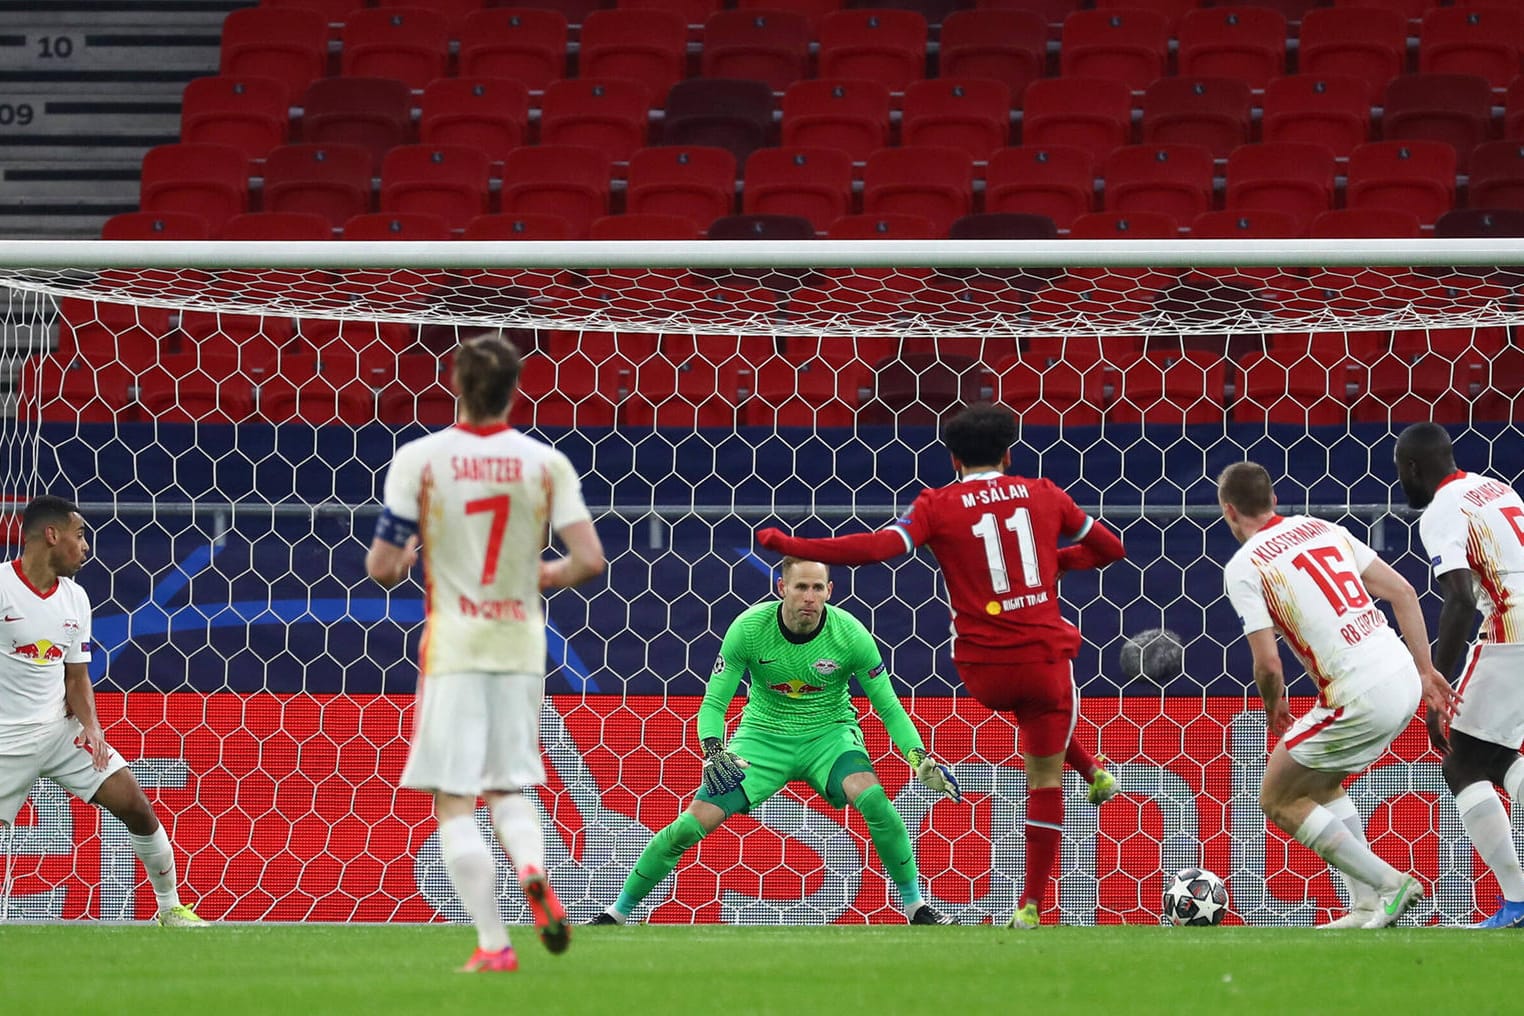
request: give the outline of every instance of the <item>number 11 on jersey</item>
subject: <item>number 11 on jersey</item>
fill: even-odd
[[[998,594],[1009,592],[1011,585],[996,515],[986,511],[971,528],[973,533],[983,540],[993,591]],[[1003,522],[1004,528],[1016,534],[1024,588],[1037,588],[1041,584],[1034,537],[1028,507],[1018,507]]]

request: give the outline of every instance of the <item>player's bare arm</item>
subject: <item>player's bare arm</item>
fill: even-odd
[[[1435,666],[1431,656],[1427,629],[1416,593],[1410,583],[1389,565],[1378,558],[1370,563],[1362,574],[1362,578],[1371,593],[1391,604],[1402,636],[1411,654],[1423,685],[1423,695],[1428,711],[1445,724],[1453,716],[1458,698],[1443,675]]]
[[[1291,727],[1293,720],[1286,700],[1284,671],[1274,630],[1266,628],[1248,634],[1247,638],[1253,657],[1253,676],[1265,706],[1269,731],[1274,736],[1279,737]]]
[[[1448,679],[1453,676],[1477,623],[1477,594],[1472,572],[1468,569],[1455,569],[1442,574],[1437,578],[1443,589],[1443,602],[1437,628],[1433,657],[1435,668]]]
[[[405,579],[417,561],[419,549],[418,536],[409,536],[405,544],[400,546],[378,537],[374,539],[366,557],[366,568],[369,578],[386,588],[393,588]]]
[[[93,691],[88,672],[88,663],[66,663],[64,667],[65,699],[68,712],[80,721],[83,729],[80,735],[84,747],[91,755],[95,770],[104,770],[108,763],[108,748],[96,711]]]
[[[542,590],[576,587],[602,574],[606,566],[604,548],[591,520],[582,520],[566,526],[557,534],[566,547],[568,554],[555,560],[542,562],[540,566],[540,586]]]

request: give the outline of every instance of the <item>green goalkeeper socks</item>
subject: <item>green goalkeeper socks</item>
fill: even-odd
[[[904,909],[908,912],[921,900],[918,884],[918,873],[907,829],[902,818],[889,800],[881,785],[875,785],[858,795],[853,805],[865,819],[876,851],[889,877],[897,886]]]
[[[655,835],[639,857],[615,904],[615,909],[626,916],[673,870],[685,852],[700,841],[706,835],[703,827],[693,815],[685,811],[675,820]]]

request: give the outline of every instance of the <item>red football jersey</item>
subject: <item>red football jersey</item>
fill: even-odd
[[[893,525],[912,546],[927,545],[937,559],[946,584],[953,617],[953,660],[967,662],[1022,662],[1069,659],[1077,655],[1081,637],[1077,628],[1061,616],[1057,590],[1059,538],[1083,539],[1093,521],[1068,494],[1048,480],[988,472],[973,474],[944,487],[927,489],[920,494],[906,516]]]

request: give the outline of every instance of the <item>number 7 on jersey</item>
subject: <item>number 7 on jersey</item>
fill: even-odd
[[[463,508],[468,516],[484,513],[491,513],[487,545],[481,576],[481,585],[490,585],[496,578],[503,540],[511,509],[510,495],[502,494],[466,502]]]

